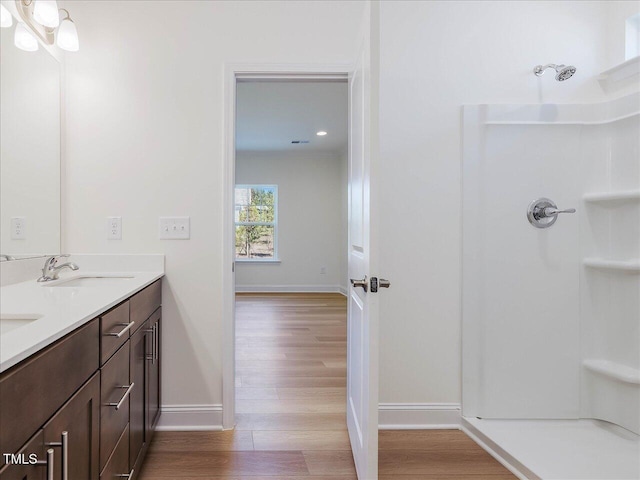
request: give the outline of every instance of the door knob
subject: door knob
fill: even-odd
[[[352,279],[350,279],[351,284],[354,288],[361,287],[366,293],[368,290],[368,286],[367,277],[366,274],[362,280]]]
[[[383,279],[384,278],[371,277],[370,284],[371,282],[371,292],[373,293],[377,293],[380,287],[381,288],[389,288],[391,284],[389,280]]]

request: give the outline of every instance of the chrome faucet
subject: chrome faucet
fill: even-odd
[[[36,281],[43,282],[57,280],[60,272],[66,268],[68,268],[74,271],[78,270],[79,268],[75,263],[69,262],[62,264],[57,266],[58,258],[69,257],[69,254],[64,254],[60,255],[55,255],[48,258],[47,259],[42,270],[42,276]]]

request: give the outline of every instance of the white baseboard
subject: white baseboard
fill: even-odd
[[[235,285],[235,292],[250,293],[320,293],[342,293],[346,295],[346,290],[342,287],[338,285]]]
[[[340,293],[346,297],[348,296],[348,288],[343,286],[339,286],[339,293]]]
[[[379,406],[379,430],[386,430],[441,429],[460,429],[461,417],[461,409],[460,404],[454,403],[427,403],[423,404],[409,403],[381,403]]]
[[[162,405],[161,412],[157,430],[162,431],[211,431],[222,430],[222,404],[213,404],[209,405]]]

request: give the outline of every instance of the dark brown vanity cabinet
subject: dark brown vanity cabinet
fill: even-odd
[[[43,461],[46,457],[45,452],[43,431],[39,430],[18,453],[19,458],[23,458],[27,460],[24,464],[19,464],[5,465],[0,471],[0,480],[46,480],[46,471],[47,465],[40,465],[29,463],[30,459],[29,455],[36,455],[38,460]]]
[[[146,428],[146,436],[150,441],[158,421],[160,413],[160,364],[161,360],[160,351],[161,327],[161,308],[154,312],[149,321],[149,329],[150,335],[147,335],[147,350],[150,354],[147,363],[148,373],[146,379],[146,391],[147,395],[146,406],[147,413]]]
[[[98,447],[100,440],[100,378],[97,371],[91,378],[44,426],[44,443],[45,449],[54,448],[54,480],[65,480],[62,475],[63,465],[63,456],[66,456],[67,474],[67,479],[97,479],[99,474],[98,453]]]
[[[147,442],[145,429],[146,421],[145,416],[147,408],[145,400],[147,395],[145,393],[147,351],[148,325],[148,321],[145,321],[138,330],[134,332],[130,340],[130,373],[131,381],[136,385],[141,387],[133,390],[130,397],[130,410],[129,433],[130,444],[129,463],[135,471],[139,470],[139,459],[141,460],[143,448]]]
[[[11,455],[7,462],[5,455],[0,456],[0,480],[46,480],[47,462],[53,465],[53,478],[57,480],[98,480],[118,478],[136,479],[159,416],[161,284],[158,280],[130,298],[8,370],[0,374],[0,453]],[[46,455],[51,448],[52,456]]]
[[[98,460],[99,430],[100,382],[99,373],[95,374],[53,415],[21,451],[24,455],[19,458],[19,462],[26,463],[32,461],[28,456],[35,453],[38,461],[46,462],[46,450],[53,449],[53,479],[64,480],[63,471],[67,472],[66,479],[97,479],[99,470]],[[0,480],[25,479],[44,479],[47,469],[52,467],[45,465],[33,465],[11,464],[5,466],[0,472]]]
[[[131,336],[130,345],[130,369],[131,381],[140,387],[132,392],[130,399],[129,450],[129,462],[134,473],[131,479],[136,478],[158,421],[160,410],[160,324],[161,314],[159,289],[160,285],[156,285],[157,291],[146,291],[138,298],[131,298],[131,317],[144,319]]]

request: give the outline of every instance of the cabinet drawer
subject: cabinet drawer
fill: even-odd
[[[135,295],[130,300],[131,307],[130,316],[131,321],[136,322],[133,328],[134,331],[138,329],[141,324],[161,305],[161,280],[158,280]]]
[[[102,367],[101,380],[101,406],[100,425],[101,429],[100,456],[100,469],[102,470],[110,456],[119,438],[129,421],[129,414],[130,408],[129,397],[133,389],[143,387],[129,383],[129,364],[130,346],[128,342]]]
[[[100,321],[101,347],[101,364],[104,364],[129,338],[131,327],[127,328],[130,324],[130,310],[128,301],[118,306],[101,316]]]
[[[4,373],[0,377],[0,421],[0,452],[16,452],[53,414],[99,367],[99,321],[95,319],[67,336]],[[4,457],[0,455],[0,466],[4,464]]]
[[[129,465],[129,428],[127,426],[120,436],[118,440],[112,455],[109,459],[102,472],[99,480],[112,480],[116,478],[126,478],[130,474]]]

